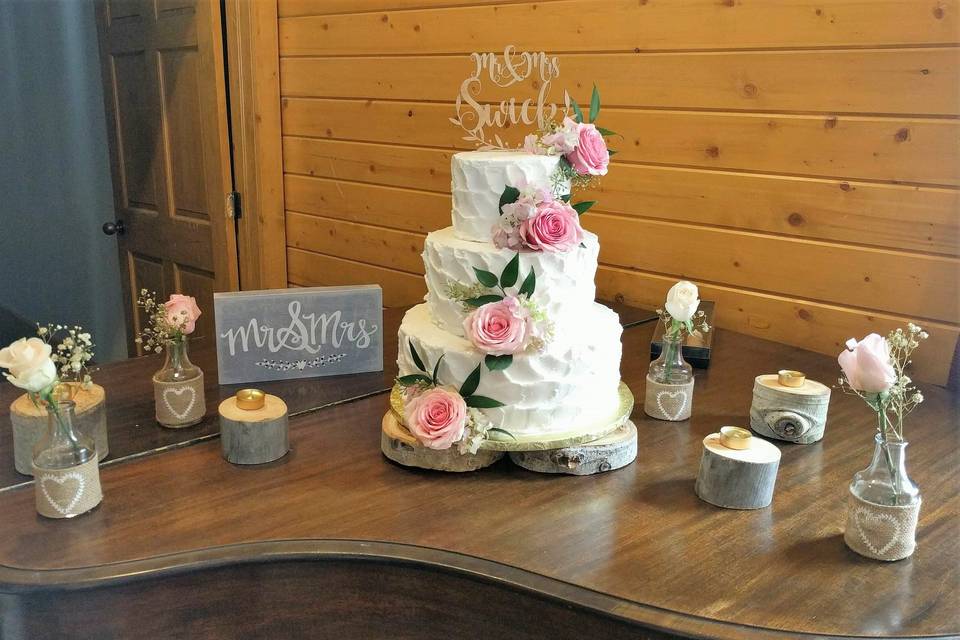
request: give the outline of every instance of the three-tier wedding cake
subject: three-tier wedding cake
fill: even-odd
[[[633,398],[620,382],[621,327],[617,313],[595,302],[595,283],[599,245],[597,237],[581,227],[579,217],[592,203],[571,203],[570,180],[605,174],[609,157],[604,140],[594,125],[568,119],[542,137],[530,136],[525,150],[461,152],[452,156],[452,226],[428,234],[422,254],[428,291],[424,303],[407,311],[399,330],[399,375],[392,399],[392,415],[398,425],[412,436],[408,440],[433,451],[453,449],[468,457],[481,449],[536,450],[595,440],[617,429],[629,417]]]

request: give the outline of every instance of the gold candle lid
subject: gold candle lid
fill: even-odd
[[[238,408],[249,411],[256,410],[263,408],[265,404],[265,393],[258,389],[249,388],[239,390],[236,394],[236,403]]]
[[[750,448],[752,441],[752,435],[750,431],[741,427],[731,426],[725,426],[720,429],[720,444],[730,449],[741,450]]]
[[[778,371],[778,381],[780,385],[795,388],[804,386],[806,375],[802,372],[794,370],[787,370],[786,369]]]

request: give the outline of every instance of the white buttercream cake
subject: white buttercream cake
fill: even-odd
[[[539,350],[515,354],[509,368],[491,371],[485,366],[476,393],[503,403],[502,407],[480,409],[493,425],[525,440],[541,437],[544,441],[579,424],[591,424],[615,414],[620,401],[619,392],[622,330],[617,313],[595,302],[595,283],[599,245],[596,235],[584,231],[581,245],[566,252],[519,251],[520,280],[533,269],[536,276],[536,290],[530,298],[549,320],[552,330],[550,339]],[[463,321],[471,309],[457,292],[478,281],[474,268],[500,275],[518,251],[494,246],[491,233],[500,216],[500,197],[506,187],[521,184],[554,184],[559,157],[502,151],[457,153],[452,159],[453,226],[428,234],[423,254],[428,291],[425,302],[407,312],[400,327],[398,364],[400,377],[420,373],[408,347],[411,342],[428,368],[443,356],[437,379],[457,388],[486,357],[465,336]]]

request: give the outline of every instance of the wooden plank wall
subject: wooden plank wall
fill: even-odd
[[[910,319],[923,323],[934,336],[918,356],[917,376],[939,382],[946,381],[958,336],[958,213],[960,202],[960,0],[555,0],[494,2],[479,0],[278,0],[288,279],[292,285],[380,282],[387,306],[416,303],[424,293],[420,253],[425,232],[450,225],[449,166],[452,150],[467,148],[448,119],[460,81],[470,73],[470,51],[502,51],[506,44],[560,55],[560,83],[583,104],[594,81],[603,94],[602,125],[624,134],[613,168],[594,195],[601,203],[583,219],[601,238],[600,294],[648,307],[659,305],[669,285],[680,276],[700,282],[703,296],[718,301],[718,326],[833,354],[849,336],[887,330]]]

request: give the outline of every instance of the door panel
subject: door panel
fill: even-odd
[[[123,221],[123,233],[117,237],[124,278],[131,352],[140,350],[132,341],[143,321],[135,302],[141,288],[156,291],[161,300],[176,292],[195,296],[204,313],[194,337],[202,337],[213,332],[213,292],[238,288],[234,221],[226,214],[225,197],[232,187],[227,124],[220,4],[212,0],[114,0],[99,3],[97,14],[115,195],[116,218]]]

